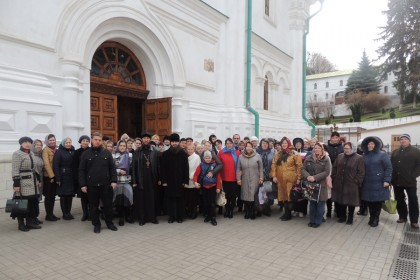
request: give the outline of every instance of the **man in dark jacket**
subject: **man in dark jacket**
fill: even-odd
[[[113,160],[111,153],[102,147],[102,136],[99,132],[92,135],[92,147],[83,153],[80,161],[79,170],[79,184],[83,193],[87,193],[89,201],[90,214],[95,233],[100,233],[101,229],[101,225],[98,211],[99,201],[102,201],[105,220],[108,228],[113,231],[118,231],[112,221],[113,216],[112,209],[113,189],[117,188],[117,175]]]
[[[395,198],[397,202],[397,209],[399,216],[397,223],[405,223],[407,220],[407,215],[409,214],[412,228],[419,228],[418,220],[419,214],[419,207],[417,193],[417,183],[416,179],[420,174],[420,150],[410,145],[411,137],[407,134],[402,134],[399,139],[401,145],[399,149],[392,151],[391,160],[393,168],[392,181],[394,188]],[[408,205],[409,209],[407,209],[407,205],[405,201],[405,195],[404,190],[406,191],[408,198]]]
[[[184,210],[184,185],[188,185],[189,181],[189,171],[188,156],[186,152],[179,147],[180,138],[178,134],[172,134],[170,137],[170,148],[162,154],[162,158],[161,179],[162,185],[165,189],[165,197],[167,205],[167,211],[169,216],[168,223],[172,223],[176,220],[179,224],[183,222]]]
[[[340,154],[344,152],[343,148],[343,144],[340,139],[340,134],[336,131],[335,131],[331,133],[330,139],[328,142],[327,147],[327,151],[331,161],[331,165],[334,166],[334,163],[338,156]],[[326,216],[331,218],[332,206],[332,201],[330,197],[326,202],[327,206],[327,212]]]

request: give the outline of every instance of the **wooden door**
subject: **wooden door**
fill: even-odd
[[[172,134],[171,121],[172,123],[171,113],[172,115],[171,108],[172,108],[171,103],[171,98],[160,98],[158,99],[150,99],[146,100],[145,105],[145,129],[152,134],[159,134],[161,141],[164,136]]]
[[[392,135],[391,138],[392,138],[391,143],[391,152],[399,148],[400,147],[400,143],[399,139],[400,135],[399,134],[397,135]]]
[[[117,96],[107,94],[91,92],[90,102],[91,112],[91,132],[99,132],[105,136],[108,136],[114,143],[118,141],[118,117],[117,100]]]

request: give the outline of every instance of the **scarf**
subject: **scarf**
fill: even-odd
[[[129,153],[127,149],[123,152],[122,153],[119,149],[119,145],[121,141],[120,139],[117,144],[117,150],[115,154],[120,154],[119,159],[118,161],[117,159],[116,166],[114,166],[118,169],[122,169],[128,173],[130,168],[129,155]]]
[[[236,149],[234,147],[230,149],[229,149],[226,147],[225,147],[221,150],[223,154],[224,153],[231,153],[233,160],[234,160],[235,170],[236,171],[238,159],[236,152]]]

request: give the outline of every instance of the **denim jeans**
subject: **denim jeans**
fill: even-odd
[[[325,208],[325,201],[321,201],[317,202],[313,201],[310,201],[310,223],[314,224],[319,225],[322,223],[322,219],[324,214]]]

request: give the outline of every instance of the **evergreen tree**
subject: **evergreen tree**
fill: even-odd
[[[419,93],[420,71],[420,0],[388,0],[388,10],[384,12],[387,16],[387,25],[380,34],[380,40],[384,40],[384,44],[378,49],[379,59],[386,58],[381,68],[381,75],[384,76],[391,72],[395,73],[396,79],[394,85],[397,89],[400,96],[400,107],[401,109],[407,94],[411,93],[413,97],[413,106],[415,106],[416,97]]]
[[[378,92],[380,88],[380,83],[378,77],[378,73],[375,67],[372,66],[367,56],[365,50],[362,57],[361,62],[359,62],[359,68],[352,73],[348,79],[345,92],[347,94],[355,92],[361,92],[367,94],[370,92]]]

